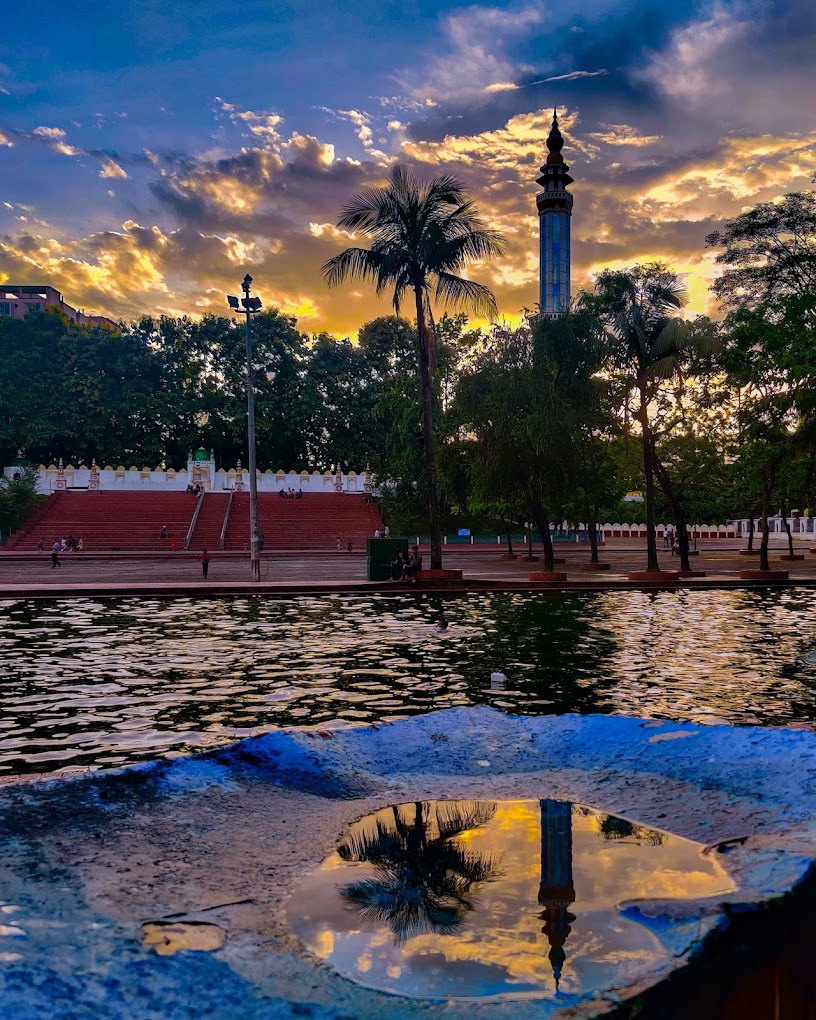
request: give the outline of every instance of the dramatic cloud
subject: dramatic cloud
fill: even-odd
[[[295,111],[288,92],[235,96],[200,102],[205,123],[191,142],[190,116],[159,110],[170,125],[163,133],[140,126],[133,110],[125,119],[120,97],[107,113],[53,116],[69,127],[70,136],[44,113],[1,126],[0,168],[36,164],[40,181],[51,173],[58,199],[47,209],[20,184],[0,193],[0,281],[51,281],[74,303],[118,317],[225,311],[224,299],[249,269],[264,300],[298,316],[303,329],[352,335],[366,319],[389,308],[363,283],[329,292],[321,277],[322,262],[356,240],[335,226],[343,204],[364,186],[382,184],[396,159],[427,178],[442,169],[461,177],[486,222],[505,233],[509,250],[500,262],[472,267],[471,276],[495,288],[502,317],[511,318],[537,301],[538,259],[537,177],[556,104],[574,180],[573,287],[588,286],[599,269],[660,257],[685,276],[694,311],[711,310],[707,286],[717,271],[704,236],[755,203],[809,187],[816,171],[812,54],[816,49],[816,12],[810,0],[748,0],[667,7],[658,0],[630,0],[625,7],[587,0],[579,12],[534,2],[446,9],[414,58],[356,85],[329,78]],[[62,208],[85,208],[87,219],[80,228],[66,226]],[[74,190],[69,203],[60,197],[66,179]]]
[[[469,97],[494,83],[511,81],[528,68],[513,61],[507,52],[513,41],[528,34],[546,18],[543,6],[536,4],[514,8],[471,6],[441,18],[441,28],[445,43],[440,54],[429,54],[422,71],[405,70],[397,78],[409,94],[418,99],[428,97],[434,100]]]

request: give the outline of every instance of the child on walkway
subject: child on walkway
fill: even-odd
[[[199,558],[202,566],[203,579],[206,581],[208,577],[208,573],[209,563],[211,558],[206,547],[204,547]]]

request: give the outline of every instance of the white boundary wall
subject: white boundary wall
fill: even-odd
[[[188,485],[200,485],[207,491],[249,490],[249,471],[245,468],[217,468],[214,459],[196,460],[189,458],[186,468],[176,471],[172,468],[155,468],[118,465],[86,465],[42,464],[36,469],[39,477],[39,493],[48,495],[53,492],[67,490],[132,491],[136,490],[159,491],[185,491]],[[372,475],[366,472],[296,471],[257,471],[258,491],[266,492],[292,489],[306,493],[370,493],[375,491]],[[4,467],[3,474],[11,478],[21,467]]]

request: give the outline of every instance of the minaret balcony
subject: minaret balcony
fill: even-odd
[[[538,211],[540,215],[545,212],[553,209],[566,211],[571,214],[574,197],[568,191],[562,190],[557,191],[548,191],[539,193],[536,197],[536,203]]]

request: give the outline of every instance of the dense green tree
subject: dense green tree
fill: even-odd
[[[441,536],[434,414],[438,402],[437,351],[433,325],[432,300],[492,315],[497,311],[491,290],[460,275],[469,263],[502,254],[505,242],[497,232],[483,228],[460,182],[450,175],[440,175],[426,185],[398,165],[391,171],[388,188],[368,188],[347,204],[337,224],[340,228],[361,233],[370,241],[370,248],[351,247],[328,261],[323,268],[326,280],[333,287],[352,277],[374,281],[378,295],[390,290],[396,314],[408,298],[414,301],[417,332],[417,361],[420,385],[421,415],[431,544],[431,569],[441,568]]]
[[[677,373],[685,343],[683,324],[679,316],[686,296],[676,276],[661,263],[650,263],[624,270],[601,272],[596,281],[596,293],[588,304],[605,320],[609,345],[607,354],[609,365],[623,375],[627,389],[634,389],[639,400],[635,415],[639,424],[642,447],[647,540],[647,571],[660,571],[656,545],[655,441],[651,410],[661,382]],[[673,494],[672,498],[681,546],[681,561],[687,569],[688,559],[684,510]],[[664,472],[660,481],[666,488],[667,478]]]
[[[578,490],[578,478],[587,449],[586,442],[597,423],[600,357],[598,322],[593,314],[585,311],[554,318],[536,317],[518,329],[494,328],[485,345],[461,379],[453,411],[461,427],[462,441],[473,443],[472,463],[474,493],[485,502],[505,501],[513,511],[520,501],[540,533],[544,549],[545,570],[553,570],[554,560],[550,523],[562,520]]]
[[[816,428],[816,388],[813,384],[816,362],[816,193],[790,193],[777,202],[763,203],[728,222],[723,230],[709,235],[706,244],[723,248],[716,259],[724,270],[713,288],[728,313],[723,327],[724,343],[720,364],[728,384],[737,395],[734,493],[742,502],[742,512],[754,516],[759,509],[762,531],[761,568],[768,569],[769,516],[777,499],[786,511],[792,499],[808,499],[813,470],[814,435]]]
[[[739,428],[735,456],[737,470],[743,485],[747,485],[746,500],[751,517],[759,505],[762,533],[760,560],[761,569],[768,569],[769,518],[775,508],[774,501],[782,495],[777,486],[781,474],[788,473],[787,497],[791,499],[790,476],[792,463],[801,458],[812,458],[815,413],[813,379],[816,368],[816,301],[791,296],[759,309],[742,309],[728,316],[726,341],[721,357],[722,366],[731,384],[740,394],[737,416]]]
[[[139,337],[128,334],[121,336],[99,328],[78,326],[60,312],[31,312],[22,319],[0,318],[0,451],[6,464],[19,449],[33,463],[64,457],[65,461],[88,462],[103,449],[116,461],[158,461],[162,447],[161,432],[153,396],[161,373],[151,350]]]
[[[790,296],[806,298],[816,293],[816,192],[789,193],[777,201],[762,203],[727,222],[722,230],[706,236],[706,245],[723,248],[715,260],[724,269],[713,285],[714,292],[727,310],[751,309],[756,310]]]
[[[0,542],[30,516],[44,497],[38,493],[38,476],[36,471],[24,465],[15,466],[12,476],[0,475]]]

